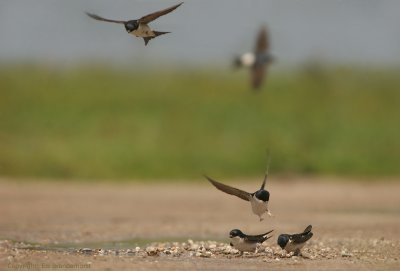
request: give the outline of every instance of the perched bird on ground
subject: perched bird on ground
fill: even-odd
[[[305,244],[313,235],[314,234],[310,231],[312,230],[312,225],[309,225],[302,233],[296,234],[281,234],[278,238],[277,242],[280,247],[290,253],[290,252],[294,252],[295,255],[299,255],[301,251],[300,252],[301,249]]]
[[[112,20],[104,18],[92,13],[86,12],[88,16],[96,20],[115,23],[122,24],[124,25],[127,32],[134,35],[134,36],[143,38],[146,46],[150,40],[158,36],[169,33],[171,32],[165,32],[155,31],[150,28],[148,24],[159,17],[167,14],[171,12],[184,3],[182,2],[169,8],[164,9],[144,16],[139,19],[125,21],[117,20]]]
[[[266,170],[264,179],[260,189],[253,193],[249,193],[245,191],[226,185],[216,181],[205,175],[203,176],[212,184],[218,189],[228,194],[236,196],[246,201],[250,201],[253,213],[259,216],[261,222],[263,219],[262,217],[265,212],[270,216],[273,214],[269,211],[268,206],[270,194],[266,189],[265,191],[265,186],[267,179],[270,160],[270,156],[268,155],[267,169]]]
[[[267,30],[264,25],[260,30],[257,37],[255,48],[254,52],[248,52],[234,59],[234,65],[237,67],[245,67],[250,68],[251,76],[251,85],[254,90],[260,89],[269,65],[273,62],[274,58],[270,55],[269,50],[270,46],[269,41]]]
[[[231,241],[230,245],[232,246],[241,252],[247,251],[248,252],[256,252],[257,246],[273,236],[268,236],[273,230],[270,231],[263,234],[257,235],[248,235],[244,234],[241,230],[237,229],[235,229],[230,231],[230,237]]]

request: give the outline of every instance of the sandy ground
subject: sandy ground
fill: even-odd
[[[286,179],[272,178],[267,187],[271,194],[270,209],[275,216],[259,222],[258,217],[251,213],[249,203],[220,192],[206,182],[195,184],[118,184],[62,182],[18,182],[6,179],[0,180],[0,270],[26,269],[35,270],[66,270],[73,269],[108,270],[249,270],[297,270],[400,270],[400,181],[364,183],[342,180],[338,181],[298,178]],[[263,244],[273,252],[238,257],[233,254],[213,253],[211,257],[197,257],[189,250],[183,249],[188,239],[199,240],[215,240],[222,246],[229,243],[228,232],[236,227],[249,234],[256,234],[274,229],[275,237]],[[309,224],[313,225],[314,236],[304,250],[316,256],[309,258],[284,256],[276,244],[276,237],[281,233],[292,233],[301,231]],[[183,253],[171,256],[161,252],[154,256],[148,256],[145,251],[148,243],[178,241],[176,245]],[[253,181],[242,181],[230,184],[253,192],[261,184]],[[129,249],[133,250],[140,245],[141,253],[129,254]],[[94,253],[80,253],[81,248],[92,248]],[[174,246],[162,243],[155,246]],[[106,253],[97,253],[99,248]]]

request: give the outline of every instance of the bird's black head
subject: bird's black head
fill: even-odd
[[[259,191],[255,192],[255,195],[257,199],[264,201],[264,202],[269,201],[270,195],[270,193],[268,191],[264,190],[257,190]]]
[[[287,244],[289,240],[289,236],[286,234],[281,234],[278,238],[277,242],[279,246],[283,249],[284,249]]]
[[[136,21],[138,20],[131,20],[129,21],[124,24],[127,32],[129,33],[137,29],[138,29],[139,25],[140,24]]]
[[[242,233],[239,229],[233,229],[235,230],[231,230],[230,233],[230,238],[237,237],[242,237],[240,238],[244,237],[243,231]]]

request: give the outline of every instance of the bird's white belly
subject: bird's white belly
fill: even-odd
[[[251,203],[253,213],[259,216],[263,215],[267,210],[268,212],[268,202],[265,202],[254,197],[251,197],[250,201]]]
[[[289,241],[285,247],[285,250],[288,252],[296,252],[296,251],[301,249],[305,244],[305,242],[301,244],[295,244],[291,241]]]
[[[244,54],[240,57],[240,61],[242,65],[246,67],[250,67],[253,66],[256,61],[256,58],[254,54],[252,53],[246,53]]]
[[[246,242],[243,239],[239,238],[231,238],[232,242],[232,243],[236,249],[237,249],[240,251],[244,251],[253,252],[255,251],[257,247],[257,243],[255,241],[254,243]]]
[[[131,34],[136,36],[137,37],[154,37],[155,35],[153,31],[152,31],[148,25],[143,24],[139,24],[139,28],[131,32]]]

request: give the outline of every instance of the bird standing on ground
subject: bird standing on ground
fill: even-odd
[[[278,238],[277,242],[280,247],[290,253],[290,252],[294,252],[295,255],[299,255],[301,251],[300,252],[301,249],[305,244],[313,235],[314,234],[310,231],[312,230],[312,225],[309,225],[302,233],[296,234],[281,234]]]
[[[256,252],[257,248],[258,245],[261,244],[268,239],[272,237],[273,236],[268,236],[273,230],[270,231],[263,234],[257,235],[248,235],[244,234],[241,230],[237,229],[235,229],[230,231],[230,237],[231,241],[230,245],[237,249],[241,252],[247,251],[248,252]]]
[[[86,12],[88,16],[96,20],[115,23],[122,24],[124,25],[127,32],[134,35],[134,36],[143,38],[146,46],[150,40],[158,36],[169,33],[171,32],[165,32],[155,31],[150,28],[148,24],[161,16],[165,15],[171,12],[184,3],[182,1],[181,3],[165,9],[149,14],[144,16],[139,19],[125,21],[117,20],[112,20],[104,18],[92,13]]]

